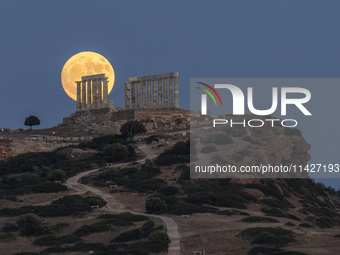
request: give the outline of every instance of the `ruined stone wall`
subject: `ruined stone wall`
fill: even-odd
[[[146,128],[147,132],[152,133],[156,132],[173,131],[189,129],[190,125],[189,112],[188,110],[180,109],[173,110],[169,109],[143,109],[124,109],[117,111],[95,111],[73,114],[69,117],[63,119],[63,124],[59,125],[58,127],[66,132],[85,132],[91,135],[97,135],[118,134],[121,126],[128,120],[137,120],[142,121]]]
[[[79,144],[81,142],[87,140],[91,138],[85,137],[70,137],[64,138],[53,136],[37,136],[35,137],[26,137],[21,139],[17,138],[12,139],[10,138],[4,138],[0,139],[0,160],[5,160],[11,157],[13,157],[19,154],[30,152],[47,152],[52,151],[61,147],[66,147],[66,146]]]

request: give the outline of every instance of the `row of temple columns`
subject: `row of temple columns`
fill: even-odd
[[[108,98],[108,81],[104,74],[97,74],[99,75],[83,76],[81,81],[76,81],[77,87],[77,102],[76,111],[84,111],[88,110],[95,109],[107,108],[109,103]]]
[[[179,108],[178,77],[179,77],[177,72],[169,73],[157,75],[140,77],[130,77],[128,81],[125,82],[125,108],[130,109],[140,108],[149,109],[174,108]]]

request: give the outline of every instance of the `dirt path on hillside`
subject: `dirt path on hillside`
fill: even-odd
[[[126,210],[124,210],[124,205],[120,203],[115,199],[113,194],[105,192],[101,190],[79,183],[80,179],[85,176],[93,173],[101,169],[93,169],[79,174],[70,178],[66,182],[66,186],[76,191],[75,195],[76,194],[82,194],[88,192],[95,194],[103,198],[107,203],[104,210],[117,213],[125,212],[129,212],[133,214],[140,215],[144,215],[148,217],[152,217],[157,218],[163,221],[166,226],[167,233],[171,241],[169,245],[168,251],[168,255],[180,255],[181,251],[180,246],[180,236],[177,224],[172,218],[166,216],[147,214]],[[148,154],[151,152],[146,150],[148,149],[147,144],[141,144],[137,147],[141,150],[148,156],[145,158],[136,162],[143,163],[147,159],[153,159],[158,155],[152,154]],[[114,165],[114,167],[119,167],[130,164],[131,162],[126,163],[122,163]]]

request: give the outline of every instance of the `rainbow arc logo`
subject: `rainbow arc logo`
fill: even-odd
[[[205,83],[200,82],[196,82],[210,89],[217,97],[222,107],[222,102],[220,97],[216,90],[211,86]],[[210,91],[204,88],[198,87],[196,88],[199,89],[207,93],[213,100],[215,104],[216,107],[217,105],[217,103],[214,96],[213,95]]]

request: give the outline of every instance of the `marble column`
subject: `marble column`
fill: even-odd
[[[93,105],[93,109],[98,109],[98,86],[97,79],[93,79],[92,82],[92,91]]]
[[[103,93],[102,84],[102,79],[98,79],[98,107],[99,109],[103,107],[102,102],[103,104],[103,95],[102,91]]]
[[[145,109],[146,107],[146,81],[143,81],[142,84],[142,108]]]
[[[151,80],[148,80],[147,82],[148,86],[147,91],[147,108],[150,109],[152,108],[151,101]]]
[[[157,79],[153,80],[153,107],[151,108],[156,109],[157,107],[157,80],[155,80]]]
[[[164,90],[163,94],[164,94],[163,108],[168,108],[168,78],[166,77],[164,78],[163,79],[163,92]]]
[[[175,108],[180,108],[179,103],[179,97],[178,82],[178,74],[177,77],[173,78],[175,79],[174,87],[174,91],[175,89],[174,94]]]
[[[131,82],[131,108],[134,108],[132,109],[136,108],[136,95],[135,88],[136,84],[135,82]]]
[[[87,80],[87,108],[89,111],[92,107],[92,89],[91,85],[92,81],[91,80]]]
[[[76,82],[77,86],[77,96],[76,107],[76,111],[80,111],[81,109],[81,81],[78,81]]]
[[[162,84],[162,78],[159,78],[158,81],[158,98],[157,103],[158,101],[158,107],[156,108],[162,108],[163,106],[163,95],[162,91],[163,93]]]
[[[169,80],[169,107],[172,108],[174,107],[174,90],[173,77],[170,77]]]
[[[86,80],[82,81],[82,97],[81,102],[82,100],[81,104],[81,108],[84,112],[86,109],[86,81],[84,81]]]
[[[141,82],[139,81],[137,81],[137,108],[141,108]]]
[[[128,109],[131,107],[130,104],[130,98],[131,90],[131,86],[129,81],[126,81],[125,84],[125,108]]]
[[[105,78],[103,78],[103,106],[106,107],[108,106],[108,80],[105,76]]]

